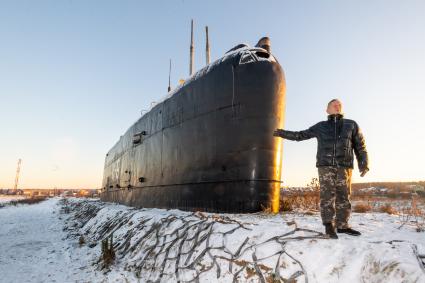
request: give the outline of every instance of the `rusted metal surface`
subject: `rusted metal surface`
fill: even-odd
[[[283,127],[285,96],[285,82],[282,68],[273,56],[263,49],[243,47],[227,53],[224,57],[198,71],[180,87],[171,92],[171,96],[144,115],[134,124],[127,131],[107,154],[105,162],[102,199],[139,207],[177,208],[185,210],[196,210],[230,212],[252,212],[267,208],[277,210],[281,180],[282,140],[272,136],[274,129]]]

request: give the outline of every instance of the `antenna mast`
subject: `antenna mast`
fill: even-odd
[[[19,179],[20,171],[20,169],[22,161],[21,159],[18,159],[18,162],[17,167],[15,181],[14,190],[15,194],[17,191]]]
[[[206,64],[208,65],[210,62],[210,48],[209,41],[208,26],[205,27],[206,33]]]
[[[193,18],[191,21],[191,35],[190,52],[190,75],[192,75],[194,70],[194,50],[193,33]]]

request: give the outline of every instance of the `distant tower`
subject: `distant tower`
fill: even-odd
[[[15,181],[14,190],[15,194],[17,191],[19,179],[20,171],[22,160],[20,159],[18,159],[18,162],[17,167]]]
[[[210,62],[210,48],[209,41],[208,26],[205,27],[206,33],[206,64],[208,65]]]
[[[192,75],[194,70],[194,49],[193,32],[193,18],[191,21],[191,35],[190,52],[190,75]]]

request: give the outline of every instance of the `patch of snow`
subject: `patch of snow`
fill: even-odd
[[[92,200],[72,199],[65,201],[56,198],[34,205],[0,208],[0,282],[146,282],[150,280],[163,282],[192,281],[198,278],[200,282],[265,282],[275,278],[293,279],[300,282],[334,282],[425,282],[425,273],[420,256],[425,255],[425,232],[416,232],[412,225],[404,225],[400,230],[400,219],[396,216],[380,213],[353,214],[350,222],[354,228],[362,232],[362,236],[356,237],[340,234],[338,240],[325,238],[319,214],[307,215],[291,213],[275,215],[261,213],[253,214],[226,214],[194,213],[175,210],[153,209],[138,209]],[[102,266],[100,242],[112,236],[116,258],[110,267]],[[84,239],[84,245],[78,243],[80,238]]]
[[[88,255],[84,253],[85,251],[78,249],[75,242],[66,240],[67,234],[63,231],[63,222],[60,218],[58,212],[57,199],[50,199],[34,205],[8,206],[0,209],[0,282],[87,282],[86,278],[93,276],[92,271],[90,271],[91,262],[86,260]]]
[[[26,198],[24,197],[26,196],[12,195],[0,195],[0,204],[4,204],[14,200],[18,200]]]

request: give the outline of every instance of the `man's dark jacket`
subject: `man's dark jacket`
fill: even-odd
[[[353,150],[356,156],[360,172],[366,169],[368,170],[368,156],[363,135],[359,127],[355,121],[343,118],[343,115],[338,114],[336,115],[329,115],[327,121],[321,121],[308,129],[303,131],[294,131],[278,130],[278,135],[283,138],[290,140],[300,141],[309,139],[315,137],[318,141],[318,147],[316,161],[316,166],[333,166],[349,168],[353,168]]]

